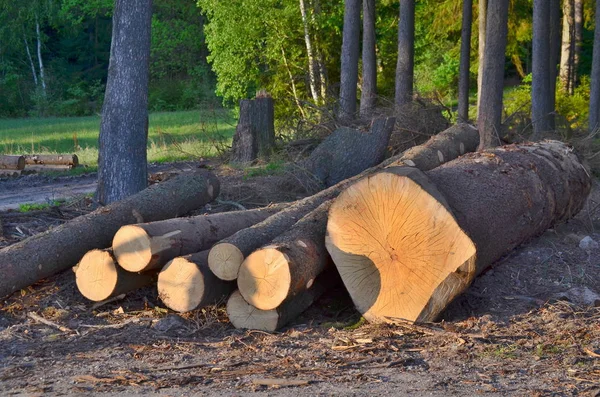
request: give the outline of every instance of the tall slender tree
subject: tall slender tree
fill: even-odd
[[[482,81],[483,73],[483,64],[484,54],[486,39],[486,32],[487,8],[488,0],[478,0],[478,65],[477,88],[477,107],[479,108],[480,104],[481,92]]]
[[[550,69],[550,42],[548,39],[550,35],[550,2],[547,0],[533,0],[533,37],[532,48],[533,52],[532,57],[532,96],[531,101],[532,105],[533,135],[533,140],[539,140],[543,133],[551,130],[551,124],[550,120],[553,114],[552,102],[550,98],[552,94],[550,83],[551,74]]]
[[[480,135],[480,150],[490,147],[497,146],[500,142],[500,136],[502,114],[505,55],[508,29],[507,25],[508,19],[509,0],[489,0],[487,13],[486,42],[484,53],[480,105],[478,111],[478,127]]]
[[[342,119],[350,119],[354,117],[356,112],[358,74],[358,67],[360,44],[360,18],[361,4],[360,0],[345,0],[343,34],[343,39],[341,61],[340,91],[339,98],[339,111],[338,116]]]
[[[575,5],[574,0],[564,0],[563,5],[562,39],[560,62],[560,87],[561,91],[569,93],[572,91],[574,69],[575,47],[575,28],[574,15]]]
[[[556,90],[558,74],[559,69],[558,68],[560,59],[561,43],[561,0],[549,0],[550,14],[550,27],[549,48],[550,89],[551,110],[555,111],[556,107]],[[551,130],[555,130],[555,117],[549,118]]]
[[[309,68],[309,83],[311,95],[315,104],[319,104],[319,94],[317,86],[317,78],[316,63],[310,31],[310,26],[307,14],[307,10],[305,0],[299,0],[299,5],[301,13],[304,30],[304,38],[307,51],[308,64]]]
[[[98,199],[100,203],[105,204],[122,199],[147,187],[147,173],[148,91],[152,0],[115,0],[109,69],[99,137],[98,182]]]
[[[397,107],[412,101],[413,92],[414,70],[415,13],[415,0],[400,0],[398,35],[398,54],[396,70],[395,95],[395,103]]]
[[[593,50],[593,54],[591,78],[590,102],[589,109],[589,131],[594,131],[600,127],[600,0],[596,0],[595,19],[595,26]]]
[[[375,26],[375,0],[363,0],[363,29],[362,52],[362,83],[361,88],[360,111],[361,116],[368,116],[376,105],[377,93],[376,47]]]
[[[461,39],[460,60],[459,79],[458,102],[458,116],[460,121],[467,122],[469,118],[468,114],[469,110],[469,90],[470,68],[470,48],[472,25],[472,0],[463,0],[463,11],[462,18]]]

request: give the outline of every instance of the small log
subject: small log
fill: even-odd
[[[156,279],[156,272],[138,273],[134,273],[128,272],[118,266],[111,251],[107,249],[94,249],[85,254],[79,263],[75,272],[77,287],[81,294],[88,299],[96,302],[105,300],[118,295],[152,284]]]
[[[10,155],[0,155],[0,169],[13,170],[23,170],[25,166],[25,160],[24,156]]]
[[[73,168],[72,167],[67,165],[26,165],[25,173],[26,172],[64,172],[69,170]]]
[[[77,167],[79,164],[78,160],[78,156],[74,154],[70,155],[64,154],[59,154],[55,155],[24,155],[26,165],[61,165],[73,167]]]
[[[194,209],[200,208],[215,198],[219,192],[219,182],[215,175],[205,170],[199,170],[192,173],[185,173],[161,183],[152,186],[121,201],[116,202],[74,219],[48,231],[31,237],[0,250],[0,298],[17,290],[75,265],[87,251],[97,248],[105,248],[109,246],[114,235],[122,225],[140,223],[140,218],[147,222],[171,218],[183,215]]]
[[[148,223],[122,226],[113,237],[112,247],[117,260],[121,267],[131,272],[145,271],[162,267],[169,261],[177,257],[201,251],[209,248],[215,243],[231,235],[240,230],[260,222],[284,208],[286,204],[279,204],[257,209],[222,213],[184,218],[177,218]]]
[[[298,201],[278,213],[251,227],[240,231],[216,244],[211,248],[208,260],[209,266],[216,276],[224,280],[232,280],[236,279],[241,265],[245,258],[255,250],[269,243],[276,237],[284,233],[300,219],[326,201],[334,198],[346,188],[364,177],[380,170],[384,167],[396,164],[402,164],[405,160],[403,154],[391,158],[376,166],[371,168],[356,176],[347,179],[333,186],[314,195]],[[469,152],[475,150],[479,142],[478,131],[468,124],[459,124],[448,129],[424,144],[432,150],[420,150],[410,156],[410,160],[416,165],[422,163],[431,166],[438,165],[450,159],[451,153]],[[443,153],[443,158],[438,154]]]
[[[256,308],[245,301],[239,291],[235,291],[230,297],[227,303],[227,313],[230,321],[235,328],[260,330],[268,332],[274,332],[288,323],[297,317],[308,308],[322,295],[326,288],[325,283],[317,280],[312,287],[293,299],[287,301],[283,304],[275,309],[269,310],[261,310]]]
[[[159,274],[157,284],[159,297],[168,308],[180,312],[186,312],[224,301],[235,288],[235,283],[218,279],[210,270],[207,263],[208,251],[176,258],[167,263]]]
[[[425,173],[400,167],[387,168],[356,183],[339,196],[330,209],[327,230],[326,246],[357,308],[367,320],[374,322],[392,322],[396,319],[422,322],[433,321],[455,297],[468,288],[475,276],[518,245],[543,232],[554,224],[571,218],[581,210],[590,191],[591,181],[586,171],[570,148],[561,142],[548,141],[542,143],[510,146],[464,156]]]

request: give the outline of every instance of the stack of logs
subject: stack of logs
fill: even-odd
[[[467,125],[457,125],[439,134],[426,143],[306,198],[292,203],[273,205],[265,208],[123,226],[114,235],[111,249],[93,250],[84,255],[76,269],[77,287],[86,298],[98,301],[156,282],[160,299],[173,311],[184,312],[227,300],[227,313],[234,327],[275,331],[305,310],[330,286],[341,279],[361,314],[369,321],[380,322],[434,320],[454,298],[466,289],[476,275],[515,247],[557,223],[571,218],[583,207],[591,186],[590,176],[566,144],[555,141],[509,146],[473,154],[479,143],[477,130]]]
[[[51,171],[64,171],[78,166],[79,163],[77,155],[55,154],[57,155],[0,155],[0,175],[7,176],[17,176],[26,171],[36,172]]]

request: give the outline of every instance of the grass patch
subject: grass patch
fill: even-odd
[[[235,129],[234,120],[230,111],[226,109],[204,110],[151,113],[149,121],[148,162],[165,162],[215,156],[217,153],[215,143],[230,144]],[[80,163],[92,167],[97,166],[98,148],[98,139],[100,124],[100,116],[91,116],[87,117],[51,118],[0,119],[0,154],[31,154],[74,153],[78,155]]]
[[[27,212],[47,209],[51,207],[58,206],[66,201],[62,200],[52,200],[51,202],[47,203],[30,203],[20,204],[19,207],[18,211],[21,212]]]
[[[270,162],[263,166],[251,167],[244,170],[244,179],[255,177],[273,175],[281,174],[284,170],[284,165],[283,161],[279,160],[275,160]]]

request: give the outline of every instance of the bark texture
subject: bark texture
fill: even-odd
[[[414,69],[414,41],[415,19],[415,0],[400,0],[398,35],[398,54],[396,70],[395,97],[395,103],[397,107],[412,102],[413,91]]]
[[[148,87],[149,75],[150,41],[152,0],[116,0],[113,16],[113,26],[108,75],[100,129],[98,168],[98,186],[97,197],[100,203],[107,204],[125,198],[146,188],[147,181]]]
[[[549,0],[550,4],[550,38],[549,42],[550,50],[549,62],[550,74],[550,98],[552,111],[555,111],[556,107],[556,94],[557,82],[559,71],[560,54],[561,50],[561,0]],[[556,117],[551,117],[550,120],[552,131],[556,128]]]
[[[356,111],[357,93],[358,71],[359,52],[360,40],[360,18],[361,4],[360,0],[344,0],[345,7],[344,12],[343,39],[341,57],[339,108],[338,117],[341,119],[351,119],[355,117]]]
[[[78,156],[74,154],[70,155],[56,154],[58,155],[24,155],[26,165],[64,165],[73,167],[77,167],[79,164],[78,160]]]
[[[472,26],[472,0],[463,0],[463,9],[461,35],[460,63],[459,78],[458,101],[458,113],[459,121],[464,122],[468,122],[469,100],[470,63],[471,34]]]
[[[273,99],[269,96],[262,96],[252,100],[240,100],[240,115],[233,140],[232,147],[232,162],[243,164],[254,161],[260,156],[269,156],[274,146],[275,139],[274,124],[274,104]]]
[[[479,110],[481,96],[481,92],[483,73],[484,57],[486,37],[487,19],[487,8],[488,0],[478,0],[478,65],[477,88],[477,107]]]
[[[532,140],[539,140],[543,134],[551,130],[554,123],[550,121],[553,117],[553,102],[551,98],[554,94],[551,90],[551,68],[549,67],[551,58],[550,38],[550,7],[551,5],[549,0],[534,0],[533,5],[533,26],[532,83],[531,102],[532,106],[533,132]]]
[[[309,68],[309,82],[310,92],[314,102],[317,104],[319,103],[319,92],[317,88],[317,68],[310,30],[309,19],[308,21],[307,10],[305,0],[299,0],[299,3],[304,31],[304,38],[307,51],[308,64]]]
[[[590,100],[589,111],[589,128],[590,132],[595,131],[600,125],[600,0],[596,0],[595,24],[596,28],[594,34],[593,56],[591,78]]]
[[[574,0],[564,0],[563,3],[562,41],[561,45],[560,66],[560,88],[562,92],[572,93],[573,89],[574,60],[575,54],[575,5]]]
[[[478,128],[480,135],[480,150],[500,144],[502,113],[505,54],[507,39],[507,29],[509,0],[488,0],[488,6],[486,24],[486,40],[483,63],[482,80],[478,113]]]
[[[9,155],[0,155],[0,169],[19,170],[24,170],[26,163],[25,156]]]
[[[542,143],[503,147],[481,153],[469,154],[425,173],[394,167],[372,175],[355,184],[337,198],[329,213],[327,247],[357,308],[370,322],[392,321],[397,318],[413,321],[433,321],[453,299],[467,288],[477,274],[520,244],[541,233],[553,225],[571,218],[581,210],[590,191],[591,179],[575,154],[563,142],[546,141]],[[360,195],[366,189],[371,193]]]
[[[376,52],[375,17],[376,9],[375,0],[363,0],[363,28],[362,51],[362,77],[360,107],[360,117],[367,117],[371,114],[376,105],[377,95],[377,75]]]
[[[153,186],[128,198],[101,208],[89,214],[78,217],[58,227],[32,237],[0,250],[0,272],[4,275],[0,281],[0,298],[24,287],[75,265],[86,252],[96,248],[105,248],[109,246],[114,235],[120,227],[129,224],[139,223],[140,218],[146,221],[154,221],[181,216],[210,202],[219,195],[219,181],[212,173],[202,170],[189,175],[184,174]]]

